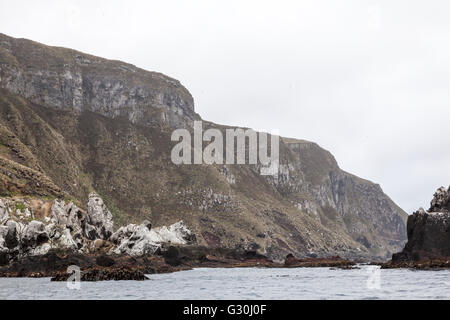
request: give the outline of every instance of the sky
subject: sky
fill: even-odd
[[[301,1],[199,0],[129,1],[0,0],[0,32],[15,37],[27,38],[47,44],[68,47],[106,58],[126,61],[144,69],[161,72],[179,80],[193,95],[197,112],[205,119],[216,123],[279,131],[281,135],[314,141],[334,155],[342,169],[379,184],[388,195],[407,212],[411,213],[421,207],[427,209],[434,191],[442,185],[450,186],[450,18],[450,2],[446,1],[305,0]]]

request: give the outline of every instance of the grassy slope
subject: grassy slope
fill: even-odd
[[[228,246],[259,247],[268,252],[283,249],[287,252],[299,252],[327,250],[336,251],[341,247],[357,248],[360,244],[351,239],[351,225],[360,222],[371,225],[355,212],[343,217],[332,208],[319,207],[320,221],[293,206],[293,202],[303,199],[313,201],[309,192],[303,186],[320,187],[333,174],[342,173],[333,156],[313,143],[302,140],[284,138],[280,146],[282,160],[296,166],[289,179],[295,183],[280,183],[276,187],[247,166],[230,166],[229,170],[236,176],[236,184],[229,184],[221,173],[222,166],[174,166],[170,160],[171,143],[170,138],[171,129],[163,125],[147,126],[133,125],[126,119],[118,117],[111,119],[85,110],[80,115],[69,109],[58,110],[31,103],[5,90],[0,90],[0,160],[5,159],[1,164],[4,195],[23,193],[39,196],[60,196],[71,197],[84,204],[89,192],[95,190],[101,194],[113,212],[117,223],[121,224],[149,219],[156,225],[168,224],[183,218],[199,236],[199,240],[212,245],[219,243]],[[0,46],[0,62],[13,66],[25,66],[62,73],[64,64],[73,64],[79,58],[96,62],[87,66],[80,65],[93,77],[111,76],[157,90],[173,91],[188,101],[193,100],[189,93],[178,81],[157,73],[149,72],[119,61],[112,61],[84,54],[74,50],[47,46],[31,41],[10,38],[0,33],[0,40],[5,39],[13,43],[14,56]],[[361,190],[373,190],[378,194],[382,193],[372,183],[348,174],[345,190],[350,202],[357,207],[366,206],[361,200]],[[390,205],[404,218],[404,212],[386,197]],[[154,108],[148,107],[148,117],[159,111]],[[36,173],[25,175],[24,171]]]

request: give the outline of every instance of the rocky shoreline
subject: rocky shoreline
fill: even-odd
[[[420,270],[431,270],[446,269],[450,269],[450,258],[445,259],[426,260],[416,261],[406,261],[394,262],[390,261],[381,265],[381,269],[393,269],[404,268]]]
[[[0,277],[50,277],[55,281],[66,281],[71,275],[66,271],[71,265],[80,268],[82,281],[118,280],[146,280],[145,274],[166,273],[201,267],[215,268],[250,267],[288,268],[297,267],[334,267],[347,268],[355,264],[337,257],[296,259],[292,254],[287,256],[284,262],[275,262],[265,256],[254,251],[223,248],[213,248],[197,245],[196,237],[181,221],[166,227],[152,228],[151,222],[145,221],[141,225],[131,224],[118,228],[115,232],[111,213],[97,194],[90,193],[86,212],[71,202],[67,203],[58,199],[49,202],[18,198],[0,198]]]
[[[151,256],[133,257],[126,255],[85,255],[77,253],[52,251],[43,255],[26,257],[14,262],[7,266],[0,268],[0,277],[50,277],[52,281],[65,281],[72,275],[66,271],[71,266],[78,266],[81,271],[81,281],[122,280],[146,280],[146,274],[168,273],[199,268],[242,268],[249,267],[270,268],[331,267],[347,269],[355,265],[352,261],[344,260],[338,257],[298,259],[291,255],[287,256],[284,262],[275,262],[253,251],[239,251],[221,248],[215,249],[199,246],[184,246],[178,247],[171,246]]]
[[[283,262],[276,262],[255,251],[205,247],[197,244],[195,235],[181,221],[168,227],[152,228],[150,222],[146,221],[139,225],[131,224],[121,227],[115,231],[111,214],[97,194],[93,193],[89,196],[86,212],[71,202],[67,204],[59,199],[47,204],[46,210],[41,208],[46,204],[14,199],[0,199],[0,277],[49,277],[54,281],[67,281],[71,274],[66,271],[71,265],[80,268],[80,281],[125,280],[147,280],[146,274],[167,273],[198,268],[227,268],[246,267],[277,268],[324,267],[344,269],[356,269],[356,262],[340,258],[340,256],[295,258],[292,254],[287,255]],[[449,232],[450,228],[450,189],[440,188],[435,194],[428,212],[421,209],[408,218],[408,242],[402,252],[393,255],[392,260],[385,263],[375,263],[383,268],[443,269],[450,268]]]
[[[407,223],[407,229],[408,241],[402,251],[393,255],[392,260],[381,265],[382,269],[403,268],[409,268],[422,270],[437,269],[450,269],[450,187],[447,189],[441,186],[435,193],[430,205],[430,209],[426,211],[422,208],[409,217]]]

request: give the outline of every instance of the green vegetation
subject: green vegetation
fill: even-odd
[[[16,202],[15,204],[15,208],[16,212],[18,210],[23,213],[25,210],[26,206],[22,203],[20,203]]]

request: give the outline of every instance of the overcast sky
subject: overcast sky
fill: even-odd
[[[433,193],[437,187],[450,184],[450,2],[446,1],[232,1],[228,0],[182,1],[18,1],[0,0],[0,32],[16,37],[24,37],[47,44],[68,47],[99,56],[126,61],[144,69],[161,72],[180,80],[194,96],[197,111],[205,119],[224,124],[239,125],[260,129],[279,129],[281,135],[314,141],[334,154],[342,169],[380,184],[386,193],[410,214],[421,206],[427,209]]]

